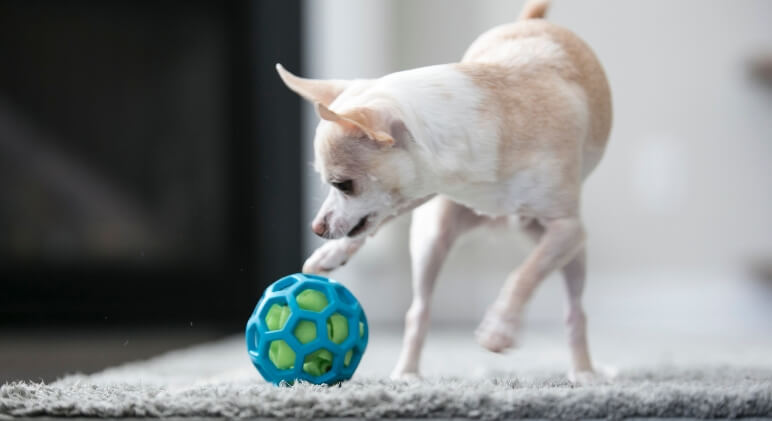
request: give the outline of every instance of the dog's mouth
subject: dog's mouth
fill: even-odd
[[[349,237],[354,237],[365,231],[368,227],[372,214],[368,214],[361,218],[357,224],[346,234]]]

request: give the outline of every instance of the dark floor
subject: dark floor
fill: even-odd
[[[109,329],[63,327],[41,328],[0,328],[0,384],[16,380],[42,381],[50,382],[66,374],[79,372],[88,374],[118,364],[135,360],[148,358],[170,350],[217,339],[227,335],[222,329],[217,329],[187,325],[163,328],[124,327]]]

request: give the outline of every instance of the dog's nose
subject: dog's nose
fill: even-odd
[[[313,232],[317,235],[323,238],[327,235],[327,228],[326,218],[321,220],[313,222],[311,227]]]

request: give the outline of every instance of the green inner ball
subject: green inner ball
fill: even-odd
[[[319,312],[323,310],[328,304],[327,297],[322,292],[312,289],[306,289],[296,296],[296,302],[301,309]]]
[[[269,349],[269,359],[279,370],[294,369],[296,355],[293,349],[282,339],[271,342]],[[333,364],[333,356],[331,352],[325,349],[319,349],[306,356],[303,363],[303,370],[311,375],[318,376],[330,371]],[[349,332],[347,319],[339,313],[334,313],[326,320],[327,336],[333,343],[340,344],[348,337]],[[305,310],[320,311],[327,307],[328,301],[324,294],[311,288],[301,292],[296,298],[299,307]],[[265,317],[266,325],[270,331],[282,329],[291,315],[291,309],[286,305],[273,304]],[[306,320],[300,320],[292,333],[303,344],[310,342],[316,338],[317,332],[316,323]],[[344,356],[344,365],[348,367],[353,356],[353,349],[349,349]],[[359,325],[360,338],[364,333],[364,325],[360,320]]]

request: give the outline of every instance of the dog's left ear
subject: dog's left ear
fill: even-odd
[[[286,70],[281,64],[277,63],[275,68],[282,80],[288,88],[307,100],[313,103],[321,103],[328,106],[349,86],[350,82],[343,80],[327,80],[302,78],[295,75]]]
[[[322,103],[315,103],[316,109],[318,114],[322,119],[340,124],[346,128],[356,130],[362,133],[369,138],[385,146],[393,146],[395,141],[392,129],[394,122],[393,118],[385,111],[370,107],[359,107],[339,114],[331,110]]]

